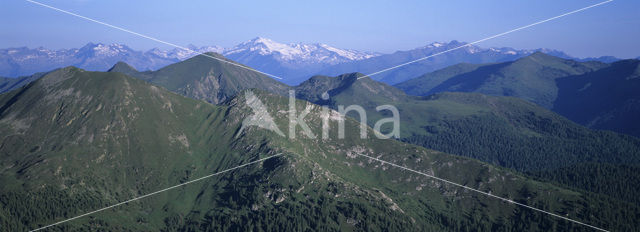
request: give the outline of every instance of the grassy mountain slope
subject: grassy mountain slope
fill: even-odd
[[[2,93],[7,92],[20,87],[29,83],[35,80],[36,80],[46,74],[47,73],[37,73],[30,76],[26,76],[14,78],[10,78],[0,77],[0,93]]]
[[[387,85],[381,84],[367,77],[363,78],[364,75],[357,73],[352,73],[350,74],[344,74],[336,77],[320,76],[315,76],[295,87],[298,98],[318,103],[323,101],[322,95],[326,92],[330,96],[343,96],[346,92],[350,92],[348,96],[353,97],[352,101],[369,102],[376,102],[373,99],[385,99],[393,101],[398,101],[405,98],[405,94],[400,90]],[[365,98],[373,98],[372,100],[359,99],[364,97]],[[359,91],[362,90],[361,92],[352,93],[349,91]]]
[[[592,128],[610,130],[640,137],[640,125],[637,121],[640,116],[640,84],[640,60],[624,60],[613,63],[608,67],[582,75],[562,78],[556,80],[559,88],[558,100],[554,103],[553,110],[579,123]]]
[[[23,223],[30,227],[101,206],[148,192],[166,184],[186,179],[196,170],[218,168],[224,157],[209,154],[226,152],[224,145],[212,150],[211,138],[225,138],[224,134],[214,127],[221,119],[224,109],[186,98],[121,74],[88,72],[73,68],[65,68],[48,74],[42,78],[20,89],[2,95],[0,106],[2,139],[1,154],[2,179],[5,186],[2,191],[4,221],[3,227],[18,231]],[[125,220],[130,214],[116,214],[113,226],[118,226],[117,220]]]
[[[630,165],[634,167],[640,167],[640,140],[635,138],[610,132],[590,130],[539,106],[513,97],[496,97],[473,93],[444,93],[423,97],[408,96],[390,86],[365,78],[343,85],[333,84],[342,88],[332,90],[317,84],[319,79],[332,79],[327,77],[315,77],[297,87],[299,97],[303,97],[325,91],[333,93],[329,101],[315,101],[335,108],[339,105],[348,106],[354,104],[363,106],[367,112],[367,123],[372,126],[379,118],[390,117],[389,112],[377,112],[374,107],[390,103],[399,109],[401,140],[436,150],[474,158],[487,162],[544,177],[554,177],[549,179],[576,187],[616,197],[626,196],[625,200],[636,202],[640,200],[631,190],[640,190],[631,185],[623,190],[615,188],[606,189],[605,183],[592,179],[585,180],[589,185],[569,181],[566,175],[544,175],[540,173],[553,172],[558,169],[574,170],[577,172],[584,163],[604,163],[612,165]],[[305,89],[314,89],[317,93],[305,94]],[[390,131],[391,123],[381,129],[385,132]],[[639,178],[637,174],[631,172],[626,174]],[[357,114],[351,112],[350,116],[358,118]],[[340,77],[333,80],[338,82]]]
[[[553,104],[557,97],[558,89],[555,82],[557,78],[587,73],[607,66],[607,64],[593,61],[589,62],[579,62],[560,58],[538,52],[511,62],[483,65],[477,68],[465,68],[457,66],[451,67],[454,71],[443,70],[439,72],[429,73],[407,82],[398,84],[397,87],[407,90],[409,94],[423,96],[441,92],[473,92],[497,96],[513,96],[533,102],[547,108],[552,108]],[[433,79],[444,80],[436,86],[432,86]],[[411,86],[424,86],[425,88],[416,89]]]
[[[418,96],[427,95],[432,89],[441,84],[445,81],[451,78],[456,76],[474,71],[483,66],[482,64],[460,63],[451,66],[428,73],[416,78],[411,79],[394,85],[396,87],[403,90],[406,94]]]
[[[216,104],[229,99],[242,90],[253,88],[263,89],[268,91],[285,95],[289,87],[265,75],[243,68],[236,66],[202,55],[198,55],[190,59],[167,66],[156,71],[151,71],[135,73],[121,64],[117,70],[126,70],[125,73],[163,87],[187,97],[206,101]],[[229,62],[233,62],[216,53],[207,53],[207,55],[223,59]]]
[[[245,163],[269,155],[282,153],[282,156],[216,176],[53,227],[51,231],[84,231],[88,230],[123,231],[263,230],[272,231],[295,230],[353,231],[386,230],[533,230],[588,230],[582,226],[502,202],[361,157],[356,154],[373,156],[540,208],[609,229],[633,230],[638,228],[637,216],[640,212],[637,206],[601,196],[596,196],[535,181],[510,171],[464,157],[454,156],[391,140],[358,137],[359,123],[346,119],[346,138],[311,139],[304,136],[299,127],[295,138],[281,136],[257,127],[249,127],[236,136],[243,119],[254,113],[246,104],[245,93],[218,106],[186,98],[120,73],[102,73],[66,68],[51,73],[28,85],[0,96],[0,177],[4,186],[0,191],[0,231],[15,231],[31,229]],[[263,102],[281,130],[288,125],[288,98],[253,90],[254,94]],[[296,101],[297,111],[310,107],[311,111],[305,120],[316,135],[320,134],[322,117],[335,118],[336,114],[304,101]],[[337,128],[336,122],[332,121],[331,128]]]
[[[433,186],[441,190],[433,192],[428,188],[429,184],[423,185],[412,181],[421,177],[398,169],[392,168],[356,155],[359,153],[396,163],[461,183],[476,183],[478,187],[492,186],[484,191],[512,191],[527,195],[533,186],[545,187],[533,183],[522,185],[523,176],[467,158],[449,155],[398,142],[394,140],[364,139],[359,138],[358,124],[352,120],[347,121],[346,139],[337,139],[336,124],[331,125],[329,139],[320,139],[322,118],[331,116],[322,113],[321,108],[302,101],[296,101],[298,113],[306,106],[310,106],[312,110],[307,119],[312,130],[318,138],[314,139],[307,138],[299,130],[295,139],[280,137],[275,138],[287,148],[287,152],[300,155],[302,159],[309,160],[319,166],[326,173],[330,173],[342,180],[362,186],[368,186],[381,191],[384,196],[389,197],[404,214],[412,215],[411,210],[416,209],[415,214],[423,216],[410,216],[417,221],[438,216],[443,227],[424,226],[419,229],[480,230],[493,230],[500,229],[500,223],[507,223],[505,228],[527,230],[538,230],[531,227],[519,227],[522,222],[516,217],[503,216],[502,206],[494,205],[481,197],[467,202],[466,197],[458,195],[460,192],[426,179]],[[440,212],[443,208],[430,205],[441,200],[442,194],[448,195],[454,191],[460,201],[450,206],[454,214],[467,212],[471,215],[481,213],[472,217],[472,221],[479,220],[491,221],[493,223],[482,223],[470,225],[463,221],[458,221],[446,213],[426,214],[423,206],[432,209],[427,211]],[[287,111],[286,100],[276,95],[263,96],[260,98],[267,103],[267,108],[271,110],[281,128],[287,128]],[[497,173],[506,174],[505,179],[489,177]],[[505,211],[511,213],[519,214],[523,212],[518,209]],[[489,179],[478,183],[478,178],[483,179],[485,173]],[[551,226],[546,229],[572,229]],[[576,205],[565,205],[562,207],[580,207]],[[360,86],[369,86],[365,79],[360,79],[366,81]],[[436,205],[448,204],[446,200]],[[634,204],[621,203],[627,207]],[[369,127],[369,135],[374,133]],[[543,227],[551,225],[543,222]]]
[[[42,73],[37,73],[30,76],[26,76],[14,78],[10,78],[0,77],[0,93],[4,93],[18,88],[28,84],[40,78],[49,72],[40,72]],[[136,69],[129,65],[123,62],[117,62],[108,72],[119,72],[130,75],[134,75],[138,73]],[[51,73],[58,69],[50,71]]]

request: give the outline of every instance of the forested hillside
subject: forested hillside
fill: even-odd
[[[374,107],[386,104],[390,104],[398,108],[401,122],[400,127],[401,133],[400,140],[435,150],[474,158],[487,162],[516,170],[585,190],[608,194],[613,197],[623,197],[626,201],[638,202],[637,194],[633,194],[638,187],[631,184],[609,185],[590,175],[583,175],[585,170],[578,168],[589,163],[602,164],[608,169],[622,165],[637,168],[640,163],[640,139],[611,132],[588,129],[537,105],[517,98],[489,96],[475,93],[444,93],[423,97],[408,96],[393,87],[377,82],[357,74],[336,77],[314,77],[297,88],[299,96],[335,108],[339,105],[348,106],[354,104],[363,106],[367,112],[367,123],[372,125],[381,118],[392,116],[388,111],[378,112]],[[628,169],[619,170],[633,179],[638,179],[638,173],[623,171]],[[605,172],[604,178],[615,178],[623,173]],[[330,100],[322,100],[320,95],[324,92],[330,93]],[[577,171],[566,175],[552,174],[561,169],[564,173],[573,170]],[[570,178],[578,175],[586,180],[574,181]],[[389,132],[391,128],[389,124],[382,128],[384,132]],[[350,111],[349,116],[360,119],[356,113]]]

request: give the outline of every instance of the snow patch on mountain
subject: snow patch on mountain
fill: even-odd
[[[179,48],[175,48],[171,50],[162,50],[158,48],[154,48],[146,52],[152,54],[156,56],[164,58],[173,59],[185,60],[194,56],[204,53],[209,52],[222,53],[225,49],[219,46],[210,46],[198,47],[194,45],[190,45],[185,48],[187,49]]]
[[[357,71],[366,73],[378,71],[383,68],[389,67],[453,49],[450,53],[443,54],[434,60],[430,59],[404,68],[410,71],[401,71],[408,75],[414,73],[422,73],[442,66],[463,62],[481,63],[513,60],[538,51],[563,58],[573,58],[560,51],[548,49],[530,49],[518,50],[506,47],[500,48],[483,48],[454,40],[449,42],[434,42],[422,47],[407,51],[399,51],[392,54],[384,54],[337,48],[323,43],[280,43],[267,38],[258,37],[229,48],[217,46],[201,46],[189,45],[183,48],[162,49],[156,48],[145,51],[134,50],[122,44],[89,43],[80,48],[51,50],[41,47],[31,49],[26,47],[0,49],[0,76],[17,77],[68,66],[74,66],[88,70],[105,71],[119,61],[125,62],[138,70],[153,70],[208,52],[219,53],[235,61],[262,71],[286,78],[287,84],[296,84],[313,75],[319,74],[334,75]],[[582,58],[610,62],[618,60],[614,57]],[[425,69],[411,70],[419,65],[429,67]],[[387,75],[394,75],[395,71],[387,72]]]
[[[258,37],[240,44],[232,48],[224,50],[222,54],[226,56],[241,55],[245,55],[251,53],[263,56],[272,56],[279,60],[288,62],[293,61],[297,63],[313,63],[334,64],[351,61],[366,59],[380,55],[379,53],[364,52],[353,50],[336,48],[325,44],[317,43],[313,44],[295,43],[286,44],[277,42],[266,38]]]

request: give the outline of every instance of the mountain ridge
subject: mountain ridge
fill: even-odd
[[[586,73],[606,66],[606,64],[597,62],[577,62],[537,52],[510,62],[482,65],[476,69],[470,70],[451,76],[435,86],[421,86],[421,88],[414,88],[420,85],[422,81],[432,79],[431,73],[425,75],[397,85],[401,88],[411,87],[417,91],[408,93],[414,95],[427,95],[440,92],[475,92],[498,96],[515,96],[538,104],[547,108],[551,108],[557,96],[558,91],[554,80],[561,77]]]
[[[257,127],[249,127],[237,136],[241,120],[254,113],[246,103],[249,91],[261,101],[280,127],[287,124],[288,98],[259,90],[247,90],[219,106],[187,98],[118,72],[90,72],[75,68],[65,68],[49,74],[28,85],[0,96],[1,164],[0,177],[6,185],[0,191],[3,206],[0,210],[0,224],[10,230],[32,229],[151,192],[277,153],[286,153],[283,156],[194,183],[108,210],[58,225],[59,230],[259,230],[286,230],[300,228],[304,230],[466,230],[472,228],[484,230],[582,230],[582,226],[489,198],[479,197],[471,192],[363,158],[353,153],[369,155],[457,182],[524,204],[531,205],[605,228],[631,230],[639,225],[630,219],[637,207],[612,199],[599,197],[535,181],[519,174],[470,159],[433,151],[392,140],[358,137],[359,122],[345,119],[347,135],[344,140],[331,136],[326,140],[309,139],[300,130],[295,138],[282,137]],[[319,123],[325,113],[320,106],[296,99],[296,110],[311,108],[306,120],[316,134],[323,129]]]
[[[331,76],[352,72],[373,73],[387,67],[391,67],[405,63],[410,62],[437,54],[439,54],[428,59],[417,62],[382,73],[377,74],[371,78],[392,85],[415,78],[418,73],[427,73],[453,65],[460,63],[471,63],[478,64],[511,61],[539,52],[561,57],[576,59],[560,51],[549,49],[529,49],[519,50],[511,48],[482,48],[474,45],[468,46],[464,46],[468,43],[453,40],[447,43],[436,42],[426,46],[406,51],[398,51],[391,54],[387,54],[365,60],[334,65],[329,67],[325,70],[320,71],[319,74]],[[457,49],[446,53],[441,54],[440,53],[451,49]]]
[[[120,60],[136,66],[140,70],[144,70],[153,69],[177,62],[178,59],[160,57],[149,53],[134,50],[125,45],[117,44],[88,43],[82,47],[71,49],[51,50],[41,47],[33,49],[29,49],[25,47],[18,48],[0,49],[0,56],[4,62],[0,62],[0,75],[11,76],[17,76],[30,75],[37,72],[44,72],[68,66],[76,66],[95,71],[105,71]]]
[[[235,62],[217,53],[210,52],[164,67],[156,71],[136,72],[126,67],[124,63],[114,68],[126,70],[127,74],[132,76],[155,84],[166,88],[181,95],[216,104],[226,101],[241,91],[252,88],[257,88],[269,91],[283,95],[287,95],[287,91],[290,87],[268,76],[254,71],[249,68],[243,68],[244,65]],[[217,59],[210,58],[215,56]]]
[[[537,53],[512,62],[494,63],[473,65],[469,64],[460,64],[426,74],[414,79],[395,85],[412,95],[420,95],[424,96],[440,92],[454,91],[465,92],[474,92],[498,96],[512,96],[521,98],[552,110],[576,122],[591,128],[608,130],[638,136],[638,129],[632,119],[640,115],[638,111],[638,95],[630,88],[637,85],[637,60],[633,59],[606,63],[595,61],[580,62]],[[618,88],[622,91],[610,91]]]
[[[217,46],[202,46],[188,45],[183,48],[175,48],[168,50],[155,48],[144,51],[138,51],[121,44],[89,43],[79,48],[54,50],[41,47],[30,49],[25,47],[0,49],[0,76],[14,77],[34,74],[68,66],[75,66],[93,71],[106,71],[119,61],[123,61],[142,71],[155,70],[206,52],[215,52],[239,62],[265,72],[284,77],[287,84],[296,85],[313,75],[327,75],[332,76],[354,72],[370,73],[405,62],[426,56],[453,46],[459,46],[465,44],[457,41],[445,42],[435,42],[422,47],[406,51],[398,51],[392,54],[359,51],[350,49],[341,49],[320,43],[281,43],[265,38],[258,37],[228,48]],[[577,59],[559,51],[549,49],[519,50],[511,48],[482,48],[473,45],[460,54],[439,59],[429,59],[424,67],[405,67],[373,78],[392,84],[415,77],[416,73],[424,73],[462,62],[481,63],[507,61],[538,51],[542,51],[553,55],[580,60],[596,60],[612,62],[618,59],[614,57],[604,57]],[[380,56],[387,58],[376,58]]]
[[[163,67],[195,56],[202,53],[213,52],[228,55],[234,59],[242,60],[246,64],[253,66],[257,63],[251,60],[256,57],[245,53],[260,50],[258,55],[280,59],[289,56],[284,62],[294,62],[283,66],[300,69],[305,67],[294,67],[306,64],[311,69],[311,65],[323,65],[371,57],[377,54],[346,49],[340,49],[324,44],[309,44],[299,43],[283,44],[265,38],[257,37],[249,41],[244,42],[230,48],[224,48],[217,46],[204,46],[200,47],[193,45],[186,46],[187,50],[180,48],[176,48],[169,50],[163,50],[156,48],[145,51],[136,51],[123,44],[116,44],[88,43],[81,48],[52,50],[41,47],[30,49],[26,47],[0,49],[0,59],[4,61],[0,63],[0,76],[7,76],[14,77],[47,71],[68,66],[75,66],[94,71],[106,71],[119,61],[125,62],[139,70],[156,70]],[[271,46],[280,49],[260,49]],[[294,52],[288,54],[284,51]]]

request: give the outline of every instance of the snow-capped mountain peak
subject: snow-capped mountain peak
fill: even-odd
[[[290,75],[302,76],[311,74],[321,68],[331,65],[374,57],[381,54],[336,48],[325,44],[286,43],[280,43],[264,37],[258,37],[230,48],[225,48],[217,46],[207,46],[199,47],[191,44],[181,48],[164,49],[156,48],[145,51],[134,50],[123,44],[88,43],[80,48],[62,49],[53,50],[41,47],[30,49],[26,47],[0,49],[0,57],[10,63],[25,64],[25,66],[6,65],[7,69],[0,70],[0,75],[8,76],[29,75],[34,73],[71,65],[90,70],[106,70],[119,61],[124,61],[140,70],[154,70],[169,64],[188,59],[201,53],[212,52],[223,54],[229,58],[244,64],[264,70],[269,71],[271,67],[279,67],[285,70],[292,70]],[[309,70],[303,74],[299,74],[300,70]],[[277,74],[282,70],[276,70]]]
[[[230,59],[261,71],[282,77],[287,84],[294,85],[315,74],[334,75],[356,71],[366,73],[379,71],[381,69],[462,46],[466,43],[453,40],[448,42],[433,42],[419,48],[384,55],[376,53],[337,48],[323,43],[282,43],[263,37],[257,37],[230,48],[215,46],[202,46],[188,45],[184,48],[176,48],[168,49],[156,48],[145,51],[134,50],[122,44],[89,43],[79,48],[53,50],[41,47],[30,49],[26,47],[0,49],[0,76],[12,76],[28,75],[71,65],[90,70],[107,70],[119,61],[123,61],[139,70],[154,70],[206,52],[220,53]],[[380,80],[398,81],[461,62],[480,63],[513,60],[538,51],[563,58],[572,58],[560,51],[548,49],[515,49],[507,47],[484,48],[473,45],[469,45],[438,57],[438,61],[429,63],[429,60],[405,67],[411,71],[395,72],[379,75]]]
[[[198,47],[192,44],[186,46],[186,49],[176,48],[169,50],[162,50],[158,48],[154,48],[146,52],[149,54],[168,59],[173,59],[184,60],[194,56],[202,53],[211,52],[222,53],[224,50],[224,48],[217,46],[210,46]]]
[[[290,45],[279,43],[269,39],[260,37],[258,37],[248,41],[240,44],[224,52],[225,55],[230,54],[245,52],[256,52],[261,55],[270,55],[276,53],[280,55],[282,59],[289,60],[301,55],[304,53],[300,47],[294,44]]]
[[[257,37],[249,41],[241,43],[234,47],[223,52],[224,56],[245,56],[249,55],[272,56],[282,61],[291,61],[297,63],[315,63],[334,64],[344,62],[364,59],[376,56],[379,54],[335,48],[325,44],[318,43],[314,44],[296,43],[285,44],[277,42],[267,38]]]
[[[95,56],[110,57],[119,56],[123,54],[132,53],[137,52],[125,45],[114,43],[110,44],[96,43],[98,44],[89,43],[79,49],[75,49],[61,50],[71,52],[75,55],[86,56]],[[56,51],[51,51],[44,49],[43,51],[55,52]]]
[[[96,55],[113,56],[115,56],[126,52],[130,52],[133,50],[124,45],[115,43],[106,45],[101,43],[98,43],[92,48],[95,53],[96,51]]]

